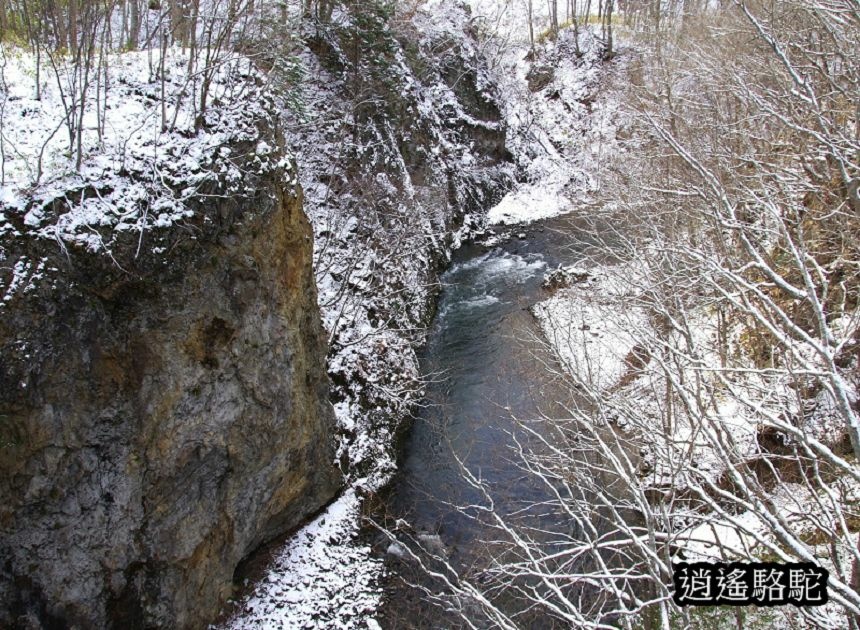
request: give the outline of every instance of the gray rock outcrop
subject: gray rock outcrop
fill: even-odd
[[[39,261],[46,277],[0,307],[0,627],[201,628],[212,619],[231,590],[234,569],[254,548],[297,526],[335,494],[342,480],[334,462],[334,422],[325,370],[326,343],[321,328],[312,271],[312,232],[302,208],[302,197],[281,168],[258,176],[248,197],[211,195],[185,223],[142,235],[151,246],[139,249],[140,234],[112,235],[111,256],[31,237],[3,243],[6,258]]]

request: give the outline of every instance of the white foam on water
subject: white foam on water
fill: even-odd
[[[464,308],[473,309],[486,307],[500,302],[499,298],[495,296],[487,294],[466,300],[460,303],[459,306]]]

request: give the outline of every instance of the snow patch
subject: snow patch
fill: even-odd
[[[532,311],[552,349],[565,367],[577,379],[601,390],[616,386],[629,369],[628,358],[635,345],[635,331],[646,324],[645,315],[639,308],[622,308],[625,292],[624,285],[616,280],[628,270],[624,267],[598,269],[592,273],[588,282],[562,289],[550,298],[533,306]]]
[[[361,501],[354,489],[349,489],[323,513],[299,531],[275,557],[262,580],[258,583],[252,595],[240,604],[234,604],[238,608],[224,627],[231,630],[274,628],[305,628],[313,620],[311,627],[324,627],[345,629],[374,627],[372,616],[382,600],[378,580],[383,574],[383,563],[372,556],[370,547],[357,541]]]

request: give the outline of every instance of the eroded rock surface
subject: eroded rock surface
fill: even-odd
[[[256,177],[247,196],[224,196],[213,188],[189,220],[164,230],[139,234],[113,235],[109,255],[34,238],[3,243],[6,260],[29,258],[46,270],[41,279],[0,308],[0,626],[41,627],[205,627],[231,590],[231,578],[238,562],[260,544],[296,526],[333,496],[340,484],[332,442],[334,421],[324,363],[326,354],[311,267],[312,235],[299,192],[281,166]]]

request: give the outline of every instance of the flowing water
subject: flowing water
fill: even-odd
[[[531,229],[525,239],[515,238],[490,250],[470,244],[457,251],[449,269],[442,277],[443,287],[436,316],[421,363],[430,378],[425,401],[406,441],[401,469],[385,508],[389,524],[405,518],[415,534],[442,549],[453,565],[464,568],[474,564],[481,552],[478,542],[484,531],[455,507],[483,499],[464,479],[462,465],[493,486],[496,508],[507,514],[545,496],[546,490],[520,469],[512,435],[523,435],[517,423],[529,424],[545,415],[555,417],[571,393],[558,376],[556,360],[544,345],[529,307],[548,296],[541,286],[545,273],[561,264],[576,263],[586,244],[573,245],[575,229],[565,219],[556,219]],[[387,589],[389,602],[382,617],[390,627],[447,625],[421,597],[410,596],[392,580]]]

